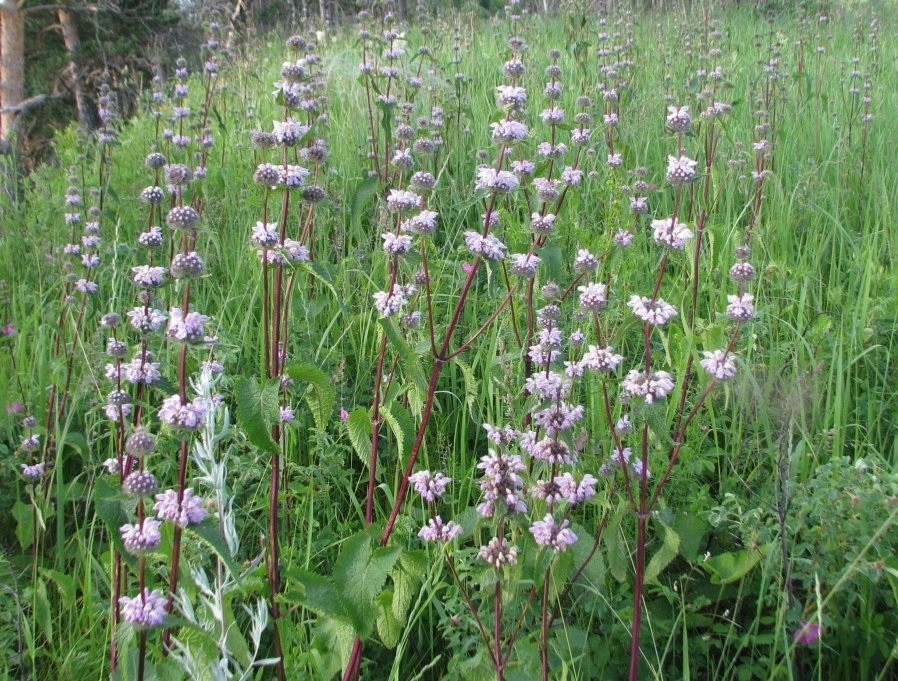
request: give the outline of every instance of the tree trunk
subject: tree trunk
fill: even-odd
[[[24,14],[22,8],[22,0],[3,0],[0,4],[0,145],[8,149],[10,145],[17,146],[17,142],[12,139],[18,112],[8,110],[22,103],[24,96]]]
[[[74,13],[68,9],[60,8],[58,12],[64,43],[70,59],[64,73],[64,80],[75,96],[79,122],[84,131],[93,131],[99,129],[101,124],[96,104],[93,100],[84,90],[82,67],[78,55],[81,44]]]

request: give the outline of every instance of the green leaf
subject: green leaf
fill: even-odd
[[[125,550],[120,531],[120,526],[132,522],[123,505],[123,500],[118,490],[112,487],[105,477],[97,478],[94,493],[97,514],[108,528],[110,541],[117,549],[123,560],[131,567],[137,569],[137,559]]]
[[[461,371],[464,383],[466,400],[467,405],[473,416],[473,410],[476,405],[478,397],[480,393],[480,387],[472,367],[456,356],[454,361]]]
[[[571,528],[579,540],[572,545],[573,559],[573,569],[570,574],[571,576],[585,564],[580,579],[595,586],[601,584],[604,578],[606,569],[604,563],[601,550],[597,549],[590,558],[589,554],[594,544],[594,538],[591,533],[577,523],[572,523]]]
[[[308,364],[301,363],[292,365],[287,371],[289,376],[296,381],[309,383],[305,396],[313,415],[318,431],[324,432],[332,414],[336,397],[336,391],[330,376],[320,369]]]
[[[550,241],[544,246],[538,249],[538,253],[545,267],[544,270],[546,277],[553,280],[559,280],[563,278],[563,274],[561,250],[558,244],[554,241]]]
[[[361,214],[366,204],[372,196],[376,195],[381,190],[382,186],[376,175],[370,175],[363,178],[356,188],[350,203],[350,222],[357,233],[360,228]]]
[[[211,517],[207,517],[201,522],[197,524],[188,525],[187,530],[205,542],[222,562],[237,582],[241,581],[240,571],[228,547],[225,539],[222,534],[217,520]]]
[[[425,551],[403,551],[400,555],[390,574],[394,587],[392,599],[392,614],[399,622],[403,623],[407,622],[408,609],[421,587],[421,581],[426,572],[429,565],[429,559]]]
[[[334,585],[358,635],[364,638],[370,634],[377,615],[374,605],[374,599],[382,590],[390,570],[401,552],[400,547],[380,548],[372,550],[370,536],[364,531],[355,535],[346,541],[334,567]]]
[[[53,581],[56,585],[61,597],[61,606],[66,609],[72,606],[75,602],[76,587],[73,577],[55,570],[42,568],[40,571],[42,575]]]
[[[413,422],[406,409],[398,402],[393,402],[382,413],[392,430],[399,446],[400,451],[406,456],[410,454],[416,435],[416,430]]]
[[[34,617],[36,622],[42,631],[48,642],[53,642],[53,633],[52,610],[50,605],[45,582],[39,578],[37,586],[34,590]]]
[[[678,534],[670,527],[666,524],[661,522],[655,522],[656,531],[660,531],[662,538],[662,544],[653,555],[646,567],[645,576],[646,581],[654,580],[661,572],[676,556],[678,552],[680,544],[680,539]]]
[[[300,604],[312,611],[322,616],[346,618],[347,614],[339,598],[336,588],[330,579],[301,568],[291,568],[288,573],[290,584],[297,588],[290,590],[281,596],[281,600],[287,603]]]
[[[341,311],[345,312],[346,308],[343,302],[343,296],[338,293],[334,283],[331,269],[333,265],[322,263],[318,261],[307,262],[294,263],[295,267],[305,271],[314,276],[328,288],[333,296],[336,303]]]
[[[696,563],[699,549],[707,528],[706,522],[697,515],[681,512],[677,516],[674,527],[680,538],[680,543],[679,552],[682,557],[691,564]]]
[[[280,383],[280,379],[276,377],[268,380],[262,387],[255,378],[247,377],[238,381],[235,390],[238,405],[237,410],[238,423],[245,433],[250,442],[263,451],[271,453],[278,451],[278,446],[271,437],[271,428],[279,419],[279,401],[278,396]]]
[[[604,533],[604,537],[607,548],[609,567],[612,574],[618,581],[623,582],[628,579],[630,568],[627,552],[622,535],[621,523],[626,513],[626,509],[620,509],[609,522]]]
[[[714,582],[724,584],[736,581],[743,577],[759,563],[763,554],[769,546],[753,549],[749,548],[740,551],[720,554],[710,557],[701,564],[712,573]]]
[[[403,623],[398,620],[394,615],[393,610],[393,592],[386,588],[375,600],[377,611],[376,627],[378,635],[385,647],[389,649],[395,648],[399,641],[403,627]]]
[[[378,321],[384,329],[390,343],[403,360],[407,359],[412,354],[412,350],[406,341],[391,320],[387,318],[379,318]]]
[[[23,549],[29,548],[33,542],[34,526],[34,508],[32,504],[22,501],[16,501],[12,509],[12,515],[16,522],[15,534]]]
[[[371,440],[373,432],[373,426],[368,411],[361,407],[355,409],[343,423],[353,448],[363,465],[370,468],[371,444]]]

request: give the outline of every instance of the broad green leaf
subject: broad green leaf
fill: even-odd
[[[377,608],[377,614],[376,627],[378,635],[385,647],[392,650],[397,645],[402,631],[403,623],[398,620],[394,615],[393,610],[393,592],[386,588],[375,600]]]
[[[712,556],[700,564],[706,567],[713,575],[713,582],[725,584],[736,581],[742,578],[760,562],[762,556],[769,547],[765,546],[754,549],[749,548],[740,551],[720,554]]]
[[[627,511],[623,508],[611,518],[604,532],[604,537],[607,548],[609,567],[612,574],[618,581],[623,582],[629,577],[630,566],[624,541],[622,535],[621,523]]]
[[[371,445],[371,440],[373,432],[373,426],[367,409],[359,407],[351,412],[348,418],[343,421],[344,427],[348,435],[353,448],[360,460],[366,467],[370,467]]]
[[[137,568],[137,559],[129,553],[125,551],[120,532],[120,526],[132,522],[123,505],[123,499],[118,490],[112,487],[106,478],[102,477],[97,479],[94,491],[95,502],[97,510],[97,514],[106,525],[108,529],[110,541],[116,548],[124,561],[133,568]]]
[[[308,364],[301,363],[292,365],[287,371],[289,376],[296,381],[309,383],[305,396],[313,415],[317,429],[321,432],[325,431],[332,414],[336,397],[336,391],[330,376],[320,369]]]
[[[426,572],[429,565],[429,559],[425,551],[403,551],[399,556],[390,574],[394,586],[392,598],[392,615],[400,622],[404,624],[407,620],[408,610],[412,601],[420,589],[422,578]]]
[[[24,549],[29,548],[33,542],[34,526],[34,508],[32,504],[24,501],[16,501],[12,509],[12,515],[16,522],[16,526],[15,530],[17,538]]]
[[[343,300],[343,296],[337,292],[331,271],[332,265],[327,264],[316,261],[308,261],[304,262],[299,262],[295,263],[296,268],[303,270],[314,276],[329,289],[341,311],[346,310]]]
[[[684,512],[680,512],[677,516],[674,527],[680,538],[679,554],[692,565],[697,561],[698,551],[707,528],[707,523],[697,515]]]
[[[379,318],[378,321],[383,328],[391,345],[403,360],[407,359],[412,353],[411,348],[391,320],[386,318]]]
[[[53,581],[56,585],[61,597],[61,606],[66,609],[72,606],[75,601],[76,588],[73,576],[51,569],[42,569],[40,571],[42,575]]]
[[[666,524],[661,522],[655,522],[656,529],[661,535],[662,543],[652,556],[645,570],[645,580],[648,581],[655,579],[661,572],[677,555],[680,544],[680,539],[678,534],[670,527]]]
[[[385,408],[380,410],[380,415],[384,422],[388,424],[396,439],[399,451],[405,454],[406,452],[406,443],[404,433],[398,421],[395,416],[389,408]]]
[[[369,199],[380,191],[381,185],[376,175],[370,175],[362,179],[356,188],[350,203],[350,221],[355,231],[358,232],[360,228],[361,215],[364,208]]]
[[[279,401],[278,396],[280,380],[276,377],[268,380],[262,387],[255,378],[247,377],[238,381],[235,390],[238,405],[237,410],[238,423],[245,433],[250,442],[263,451],[270,453],[278,451],[278,446],[271,437],[271,427],[279,421]]]
[[[364,637],[368,636],[372,630],[376,614],[374,599],[382,590],[389,573],[402,550],[398,547],[372,549],[370,536],[364,530],[344,542],[341,552],[334,567],[334,582],[338,594],[359,636]]]
[[[573,544],[572,551],[574,559],[573,566],[570,576],[586,564],[579,578],[589,584],[600,585],[604,578],[606,570],[601,549],[597,548],[590,558],[589,554],[592,550],[595,541],[594,537],[583,527],[576,523],[572,523],[571,528],[579,540]]]
[[[414,423],[405,408],[398,402],[393,402],[389,407],[387,411],[394,420],[389,423],[400,445],[400,449],[406,457],[409,455],[413,445],[416,435],[416,431]]]
[[[53,630],[52,611],[47,593],[46,584],[43,579],[38,579],[38,583],[34,591],[34,617],[36,622],[49,643],[53,641]]]
[[[231,574],[234,579],[239,583],[241,579],[239,569],[231,554],[224,537],[222,534],[217,520],[211,517],[207,517],[201,522],[197,524],[188,525],[187,530],[205,542],[222,562]]]
[[[346,618],[347,614],[338,596],[336,588],[330,579],[301,568],[291,568],[288,573],[290,583],[292,588],[280,597],[286,603],[300,604],[318,614],[324,616]]]

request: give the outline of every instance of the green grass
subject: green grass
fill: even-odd
[[[881,39],[874,69],[867,35],[874,6],[831,7],[818,58],[816,16],[804,27],[791,9],[774,16],[785,89],[773,124],[774,164],[752,240],[758,318],[739,335],[740,373],[714,392],[691,426],[681,458],[662,497],[659,519],[678,530],[679,552],[645,591],[643,678],[890,678],[897,635],[898,564],[894,558],[898,393],[895,376],[898,281],[894,203],[898,190],[894,148],[897,43],[893,7],[877,8]],[[358,43],[350,26],[330,34],[320,47],[329,100],[327,200],[315,213],[315,254],[334,288],[301,273],[291,301],[290,356],[327,372],[336,388],[336,403],[325,431],[319,432],[300,391],[290,398],[298,416],[286,437],[287,487],[282,497],[282,558],[288,602],[282,629],[290,678],[330,677],[346,658],[333,623],[299,604],[294,568],[329,575],[344,543],[363,527],[368,469],[355,452],[338,411],[370,407],[381,331],[371,297],[389,281],[379,235],[392,226],[376,198],[354,200],[367,172],[365,90],[357,81]],[[113,442],[101,409],[105,395],[102,314],[134,307],[130,267],[143,260],[135,245],[147,212],[136,196],[152,180],[142,161],[155,142],[147,100],[141,115],[120,124],[102,221],[100,292],[89,301],[79,340],[66,336],[76,366],[70,406],[54,429],[59,442],[46,495],[40,495],[37,563],[32,563],[30,487],[19,476],[20,417],[0,414],[0,547],[1,675],[81,679],[108,675],[112,546],[97,504],[101,462],[112,455]],[[233,386],[243,376],[262,376],[261,273],[248,232],[261,216],[262,192],[251,180],[258,158],[247,133],[281,116],[270,94],[284,56],[281,37],[256,37],[223,74],[210,125],[216,138],[205,181],[201,248],[209,274],[196,284],[195,307],[212,316],[226,375],[219,389],[234,412]],[[664,130],[665,92],[697,111],[692,84],[704,25],[700,6],[688,14],[634,14],[633,84],[624,96],[616,142],[625,162],[616,172],[607,169],[599,121],[583,168],[599,173],[570,195],[559,218],[557,278],[566,287],[576,247],[604,251],[617,229],[631,223],[620,187],[637,165],[649,168],[652,216],[670,215],[675,193],[663,184],[667,155],[675,153],[676,139]],[[63,198],[70,164],[78,166],[87,188],[97,187],[97,146],[78,147],[73,129],[58,137],[55,162],[35,170],[22,197],[2,204],[0,323],[13,322],[17,334],[0,337],[0,401],[24,403],[43,422],[50,384],[64,380],[65,362],[53,354],[62,292]],[[690,353],[722,346],[730,332],[721,312],[734,288],[726,276],[750,215],[754,100],[762,84],[768,26],[762,11],[715,8],[731,112],[723,122],[702,264],[695,337],[685,326],[692,276],[686,257],[671,264],[661,292],[682,314],[656,338],[655,354],[680,379]],[[449,124],[430,207],[441,214],[430,252],[437,325],[444,329],[464,276],[464,230],[475,228],[484,208],[472,191],[479,149],[491,149],[488,123],[499,119],[494,100],[508,33],[506,23],[460,19],[460,65],[451,64],[454,19],[447,15],[432,34],[435,75],[428,75],[413,116],[443,107]],[[523,367],[508,311],[461,357],[475,378],[469,385],[460,365],[448,364],[440,379],[435,412],[417,468],[443,471],[454,481],[439,511],[444,519],[459,518],[480,501],[476,464],[488,447],[480,423],[524,425]],[[601,567],[581,583],[554,633],[550,660],[558,678],[626,678],[636,529],[623,497],[605,484],[600,503],[578,512],[576,522],[592,534],[606,507],[618,521],[600,544]],[[489,678],[475,626],[439,554],[415,537],[427,511],[418,497],[405,506],[391,544],[428,553],[429,561],[396,649],[367,641],[363,678]],[[268,460],[236,429],[232,432],[229,492],[234,500],[245,583],[229,607],[231,620],[247,641],[249,621],[240,605],[267,596],[264,568],[256,564],[267,522]],[[538,120],[548,49],[560,48],[567,116],[581,93],[599,100],[594,20],[582,34],[571,33],[572,19],[543,17],[524,26],[532,149],[545,129]],[[605,332],[631,365],[642,358],[642,337],[624,301],[654,285],[659,257],[645,220],[632,247],[612,252],[600,270],[611,282]],[[612,445],[599,381],[590,380],[580,390],[591,440],[578,469],[595,473]],[[500,269],[478,276],[457,331],[455,347],[484,321],[505,293]],[[394,429],[384,424],[375,518],[384,522],[406,462]],[[417,425],[422,397],[414,373],[428,374],[432,363],[424,342],[415,362],[400,361],[392,391]],[[873,119],[864,151],[858,112],[841,77],[857,55],[861,72],[871,74]],[[515,253],[529,245],[526,202],[518,195],[501,208],[503,239]],[[176,443],[166,439],[152,463],[157,478],[170,484],[177,474]],[[481,525],[455,558],[466,574],[483,576],[473,556],[490,537]],[[721,584],[704,559],[705,554],[751,565],[731,583]],[[180,668],[162,655],[159,635],[149,635],[149,660],[160,678],[179,678]],[[535,660],[540,623],[528,619],[513,661]],[[801,620],[824,624],[823,642],[807,646],[792,643]],[[207,640],[186,626],[178,633],[206,663],[219,659]],[[157,346],[163,374],[174,383],[177,348]],[[191,541],[187,563],[215,568],[209,548]],[[796,40],[806,39],[807,76],[795,72]],[[458,129],[452,74],[465,73]],[[676,394],[659,413],[668,428],[675,419]],[[574,59],[577,39],[590,42],[586,63]],[[423,42],[418,28],[408,28],[409,55]],[[191,106],[201,106],[202,82],[191,80]],[[725,161],[748,158],[747,181]],[[703,159],[699,138],[686,139],[687,154]],[[650,538],[649,557],[661,547],[661,521]],[[664,470],[659,439],[651,459],[653,471]],[[196,604],[197,591],[187,574],[181,581]],[[527,669],[518,665],[507,678],[531,678]],[[701,202],[686,201],[692,225]],[[518,325],[526,320],[520,295],[515,308]],[[272,655],[266,633],[260,658]],[[151,392],[152,410],[165,395]]]

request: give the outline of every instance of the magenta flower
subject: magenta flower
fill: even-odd
[[[820,638],[824,628],[819,623],[804,621],[799,628],[793,633],[793,640],[797,643],[803,645],[809,645],[817,642]]]
[[[6,325],[2,327],[2,331],[3,335],[10,336],[15,335],[16,331],[14,324],[10,322],[6,324]]]

